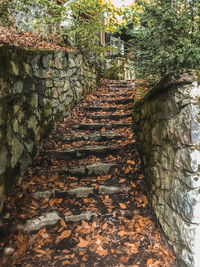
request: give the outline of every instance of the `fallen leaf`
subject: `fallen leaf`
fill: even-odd
[[[119,183],[123,183],[127,180],[125,179],[121,179],[120,178]]]
[[[80,237],[79,240],[80,241],[77,245],[78,247],[83,248],[87,247],[89,244],[89,242],[85,240]]]
[[[60,222],[60,223],[65,229],[67,226],[63,218],[62,218]]]
[[[105,248],[104,250],[103,247],[101,245],[97,248],[96,253],[101,256],[106,256],[108,252]]]
[[[63,199],[62,198],[58,199],[56,198],[52,198],[49,202],[49,203],[51,207],[55,204],[59,204],[62,203]]]
[[[46,228],[41,229],[38,233],[38,235],[39,235],[44,238],[48,238],[49,236],[47,232],[46,234]]]
[[[87,256],[83,256],[82,259],[83,262],[85,262],[89,259],[88,258]]]
[[[148,259],[146,265],[147,263],[147,267],[151,267],[153,265],[153,261],[152,258],[150,258]]]
[[[128,160],[127,163],[134,165],[135,165],[135,162],[130,160]]]
[[[103,231],[104,230],[107,228],[108,224],[106,223],[104,223],[104,225],[102,227]]]
[[[126,263],[127,262],[129,258],[124,256],[121,256],[120,260],[121,258],[121,262],[122,261]]]
[[[66,230],[64,231],[63,231],[61,235],[56,238],[56,243],[59,243],[60,241],[61,240],[67,238],[71,235],[71,230]]]
[[[62,260],[62,265],[69,265],[70,264],[71,266],[71,262],[67,260],[63,261]]]
[[[41,254],[46,254],[46,251],[41,249],[35,249],[35,251]]]
[[[122,203],[119,203],[119,204],[122,209],[126,209],[126,205]]]
[[[136,186],[136,184],[135,183],[131,181],[130,183],[133,188],[137,187]]]

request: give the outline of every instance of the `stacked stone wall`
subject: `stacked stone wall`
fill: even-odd
[[[138,147],[141,153],[143,159],[145,174],[149,188],[149,195],[156,214],[162,227],[169,239],[179,259],[179,266],[200,267],[200,255],[199,251],[200,247],[200,86],[198,82],[198,78],[194,72],[184,74],[179,77],[168,82],[167,81],[151,91],[140,101],[135,104],[133,116],[133,123],[137,136]]]
[[[21,49],[14,47],[0,47],[0,210],[2,209],[8,188],[13,184],[17,177],[22,176],[37,154],[44,140],[48,135],[54,125],[54,123],[69,113],[69,112],[87,90],[94,89],[96,85],[97,75],[96,67],[83,55],[76,52],[54,51],[32,50]]]

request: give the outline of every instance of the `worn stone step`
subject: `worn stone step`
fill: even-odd
[[[111,92],[108,94],[98,94],[99,99],[100,98],[104,98],[102,99],[106,98],[119,97],[119,98],[122,97],[126,98],[130,98],[134,95],[135,91],[136,90],[127,90],[124,92],[125,91],[120,92],[114,91],[113,93]]]
[[[108,119],[113,120],[117,120],[129,117],[133,116],[132,115],[132,113],[121,113],[123,114],[118,113],[120,114],[99,114],[97,115],[89,114],[88,117],[94,120]]]
[[[123,104],[133,103],[134,102],[134,98],[127,98],[121,99],[116,98],[114,99],[102,99],[98,101],[105,103],[103,102],[108,103]],[[97,103],[97,100],[96,101]]]
[[[27,221],[27,223],[23,226],[21,228],[24,232],[32,232],[37,231],[43,228],[44,227],[56,225],[60,220],[61,218],[56,211],[51,212],[45,213],[38,217]],[[17,227],[20,228],[19,226]]]
[[[83,108],[89,111],[98,111],[113,112],[119,110],[123,109],[122,108],[121,106],[88,106]],[[132,109],[132,107],[123,107],[124,110]]]
[[[72,189],[66,190],[52,190],[40,191],[32,193],[32,197],[36,200],[39,200],[43,198],[58,198],[69,197],[74,196],[78,198],[85,198],[94,193],[94,187],[77,187]],[[131,187],[121,186],[106,186],[100,185],[97,192],[95,193],[102,194],[106,194],[110,195],[114,194],[123,193],[127,194]]]
[[[32,197],[36,200],[38,200],[44,198],[61,198],[66,197],[75,196],[78,198],[83,198],[87,197],[91,194],[93,194],[94,188],[95,187],[75,187],[77,188],[66,190],[52,190],[40,191],[33,193],[32,192]]]
[[[82,158],[88,155],[105,156],[105,155],[114,153],[120,149],[120,146],[116,147],[117,146],[107,146],[100,145],[96,146],[86,146],[77,148],[73,148],[64,150],[56,151],[52,150],[46,151],[46,154],[58,160],[70,160],[76,158]]]
[[[18,225],[14,226],[12,231],[14,232],[19,230],[28,233],[30,233],[38,231],[43,228],[56,225],[60,220],[61,218],[56,210],[52,212],[48,212],[43,214],[42,215],[35,218],[29,220],[23,225]],[[89,221],[94,218],[98,217],[98,214],[90,211],[86,212],[84,212],[80,214],[76,215],[72,215],[66,216],[64,218],[65,222],[78,222],[83,220],[85,221]]]
[[[111,170],[113,168],[117,166],[117,163],[106,163],[99,162],[84,166],[76,166],[72,168],[63,168],[55,169],[54,171],[59,173],[66,174],[73,176],[91,176],[104,175],[108,174]]]
[[[91,211],[83,213],[82,213],[78,215],[75,215],[65,216],[65,222],[78,222],[83,220],[85,221],[89,221],[94,218],[98,217],[98,214],[93,212],[89,212]]]
[[[73,125],[72,129],[87,130],[98,130],[104,128],[109,129],[120,128],[129,127],[133,124],[131,123],[114,123],[110,124],[106,123],[80,123],[82,124],[74,125]]]
[[[103,133],[95,132],[91,134],[87,135],[69,136],[64,136],[59,138],[66,142],[71,142],[83,140],[86,141],[94,141],[98,142],[112,140],[118,140],[123,138],[124,137],[120,134],[116,132],[112,131],[107,131]]]
[[[98,193],[101,194],[108,194],[108,195],[120,193],[126,193],[126,195],[131,188],[130,187],[120,186],[121,187],[117,186],[105,186],[101,185],[100,187],[99,185]]]

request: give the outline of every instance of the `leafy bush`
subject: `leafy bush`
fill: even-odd
[[[164,1],[156,1],[156,4],[144,4],[144,8],[140,15],[141,27],[131,32],[133,38],[131,41],[135,48],[135,61],[136,75],[148,79],[152,82],[158,81],[165,76],[171,73],[191,69],[200,69],[200,4],[196,1],[181,1],[179,0],[172,4],[173,1],[167,1],[163,4]]]

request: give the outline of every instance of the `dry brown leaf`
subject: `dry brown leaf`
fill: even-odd
[[[71,234],[71,230],[67,230],[63,231],[61,235],[56,238],[56,243],[58,243],[63,239],[68,238]]]
[[[126,209],[126,205],[123,203],[119,203],[119,204],[122,209]]]
[[[44,238],[48,238],[49,236],[50,235],[46,232],[46,228],[42,228],[38,233],[38,235],[39,235]]]
[[[88,258],[87,256],[83,256],[82,259],[83,262],[85,262],[89,259]]]
[[[106,256],[108,252],[107,249],[103,249],[103,248],[101,245],[97,248],[96,253],[101,256]]]
[[[40,254],[46,254],[46,251],[41,249],[35,249],[36,252]]]
[[[123,183],[127,180],[125,179],[121,179],[120,178],[119,183]]]
[[[153,265],[153,261],[152,258],[150,258],[147,260],[147,264],[146,262],[147,267],[151,267]]]
[[[51,207],[55,204],[59,204],[62,203],[63,199],[62,198],[58,199],[56,198],[52,198],[49,202],[49,203]]]
[[[89,242],[85,240],[80,237],[79,240],[80,241],[77,245],[78,247],[83,248],[87,247],[89,244]]]
[[[135,161],[129,160],[126,162],[132,165],[135,165]]]
[[[65,229],[67,226],[63,218],[62,218],[60,222],[60,223]]]
[[[63,261],[62,260],[62,265],[69,265],[70,264],[71,266],[71,262],[67,260]]]
[[[136,184],[135,183],[131,181],[130,183],[133,188],[137,187],[136,186]]]
[[[104,225],[103,224],[102,228],[104,231],[108,226],[107,222],[106,224],[105,222]]]
[[[122,261],[126,263],[127,262],[129,258],[124,256],[121,256],[120,260],[121,258],[121,262]]]

